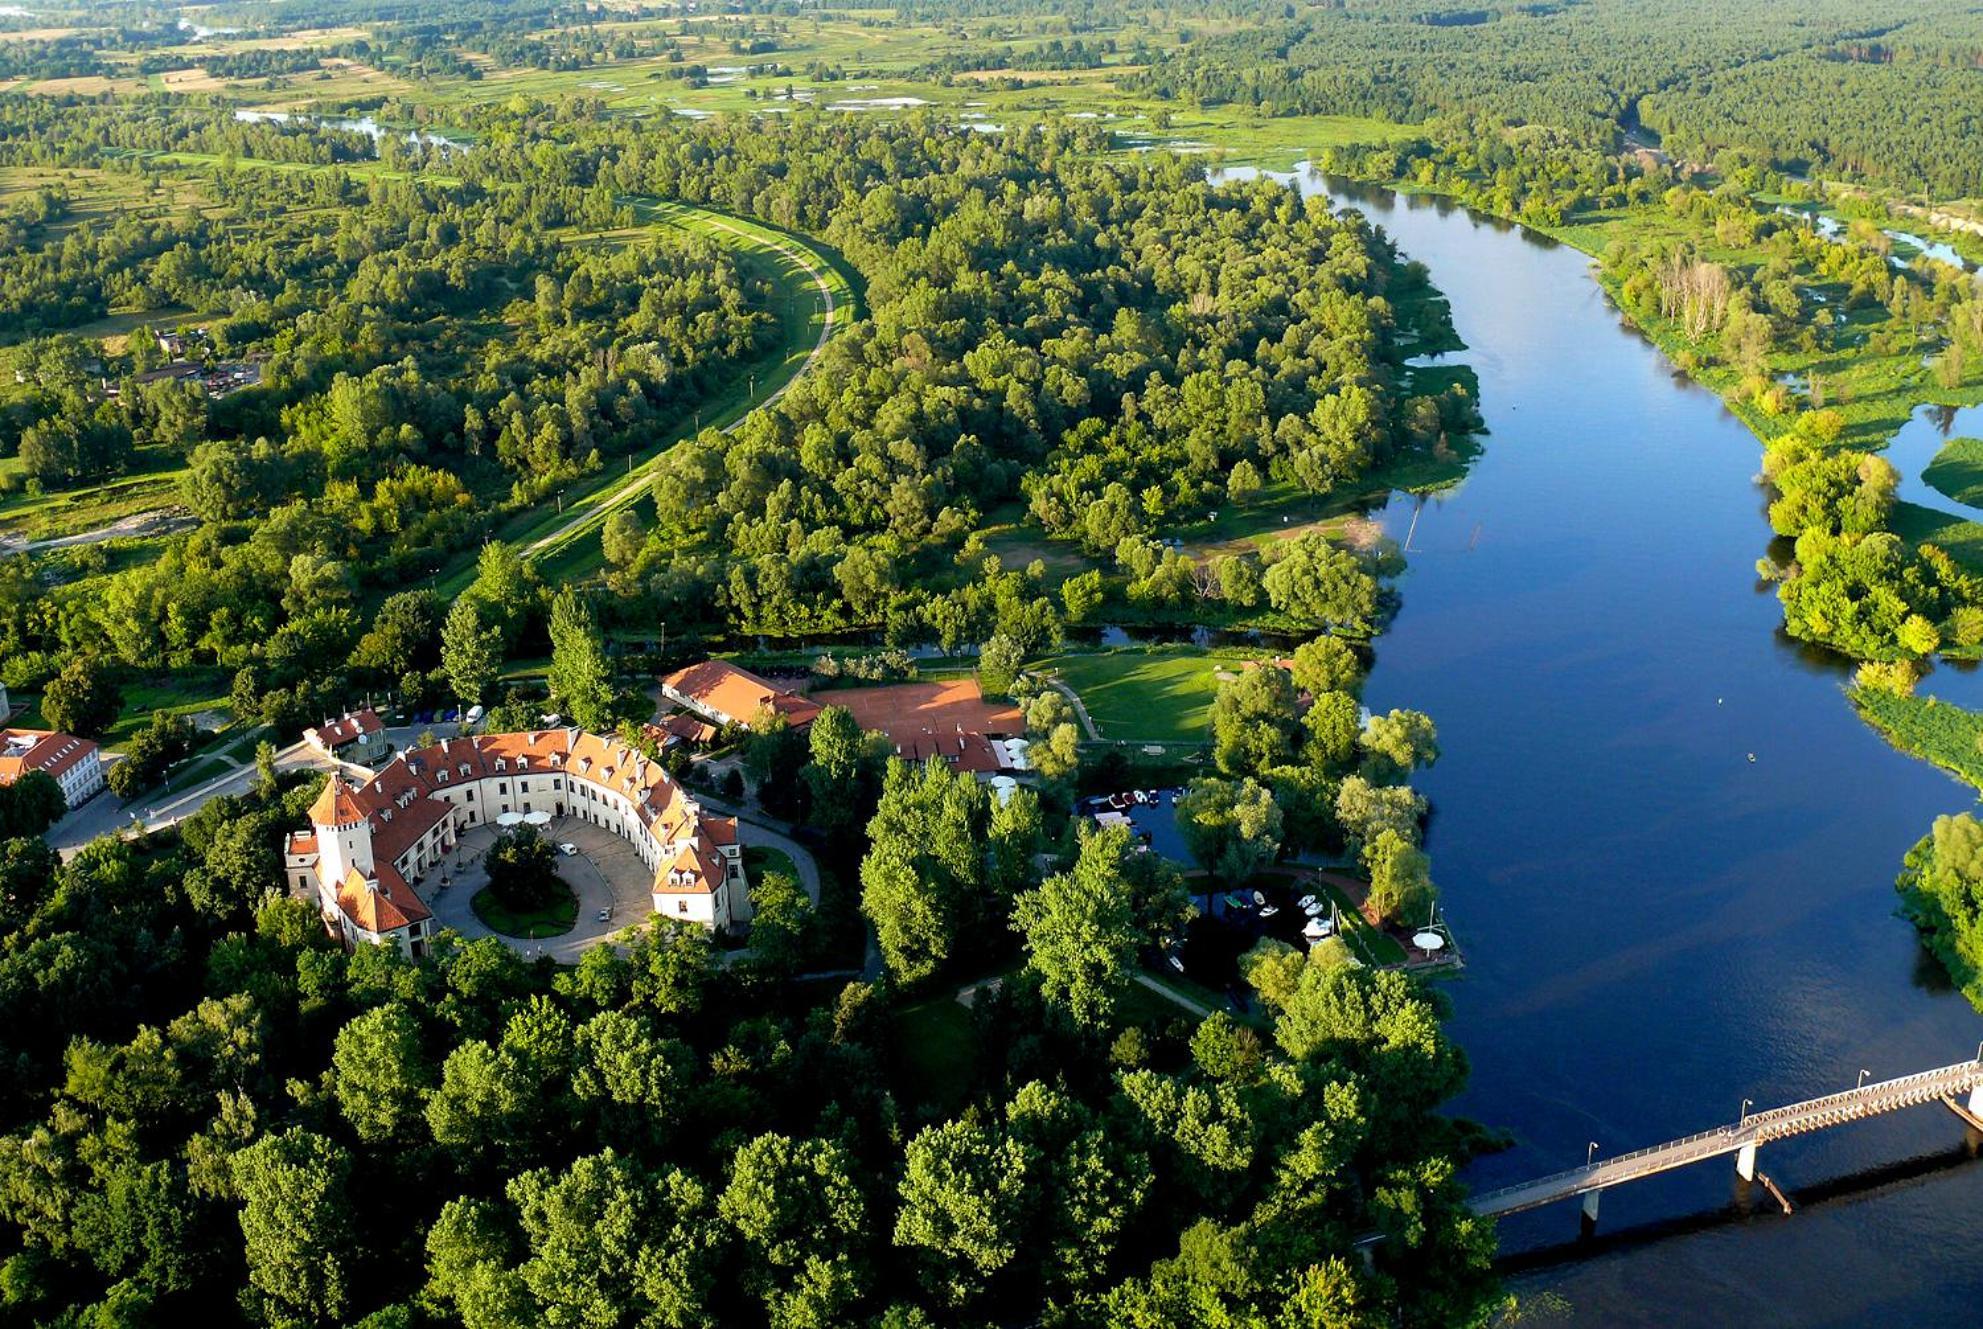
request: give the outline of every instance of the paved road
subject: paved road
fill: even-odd
[[[738,840],[742,846],[776,849],[785,853],[792,861],[802,886],[815,906],[819,904],[821,885],[817,864],[811,853],[788,836],[770,827],[740,818],[738,825]]]
[[[233,769],[189,789],[168,794],[150,790],[128,805],[107,789],[57,822],[44,837],[50,845],[67,858],[92,840],[105,835],[120,834],[139,826],[148,831],[161,830],[187,818],[219,795],[247,793],[258,777],[254,763],[238,764]],[[299,742],[277,752],[276,763],[278,771],[310,770],[328,772],[340,765]]]
[[[715,227],[754,242],[762,242],[798,265],[811,279],[823,301],[824,317],[818,338],[799,368],[780,386],[740,412],[721,432],[733,432],[751,412],[777,402],[797,381],[812,369],[834,332],[839,313],[831,287],[809,253],[768,235],[759,235],[713,217],[704,219]],[[572,518],[524,548],[525,557],[530,560],[564,544],[577,532],[644,495],[650,480],[647,467],[629,474],[618,486],[586,503]]]

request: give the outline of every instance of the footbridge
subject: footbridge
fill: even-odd
[[[1470,1205],[1481,1216],[1507,1215],[1582,1196],[1585,1221],[1596,1222],[1599,1197],[1603,1190],[1721,1156],[1736,1155],[1736,1173],[1745,1181],[1755,1181],[1757,1151],[1763,1144],[1917,1106],[1940,1103],[1961,1119],[1968,1130],[1983,1135],[1983,1058],[1880,1082],[1866,1083],[1853,1089],[1763,1111],[1744,1111],[1738,1121],[1683,1138],[1472,1197]]]

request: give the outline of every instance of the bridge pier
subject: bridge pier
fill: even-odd
[[[1602,1188],[1585,1192],[1582,1197],[1581,1218],[1581,1229],[1587,1235],[1594,1230],[1598,1221]]]
[[[1744,1182],[1753,1182],[1756,1178],[1756,1167],[1757,1145],[1753,1140],[1742,1146],[1737,1154],[1736,1163],[1736,1172]]]

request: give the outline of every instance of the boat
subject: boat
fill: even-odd
[[[1303,929],[1303,936],[1312,943],[1324,939],[1334,934],[1334,925],[1330,920],[1320,917],[1311,917]]]
[[[1184,966],[1180,957],[1174,953],[1170,953],[1165,956],[1167,962],[1176,972],[1180,974],[1184,973]]]
[[[1318,903],[1316,896],[1311,893],[1301,896],[1297,903],[1299,907],[1305,912],[1313,913]]]
[[[1256,906],[1266,906],[1268,902],[1264,892],[1256,889],[1252,893],[1252,897]]]
[[[1329,907],[1325,902],[1312,900],[1302,906],[1303,913],[1312,919],[1328,912]]]
[[[1258,915],[1263,919],[1275,917],[1279,912],[1279,907],[1270,903],[1259,906]]]

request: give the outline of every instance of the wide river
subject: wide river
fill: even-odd
[[[1768,539],[1754,436],[1620,319],[1579,252],[1450,205],[1353,187],[1303,171],[1296,184],[1361,209],[1432,270],[1479,375],[1487,448],[1463,487],[1425,504],[1412,535],[1401,614],[1379,644],[1369,703],[1423,708],[1438,721],[1444,757],[1420,780],[1434,807],[1428,848],[1469,967],[1449,988],[1473,1077],[1456,1110],[1513,1134],[1516,1147],[1476,1164],[1469,1179],[1484,1189],[1583,1163],[1589,1146],[1617,1154],[1733,1121],[1745,1098],[1770,1106],[1977,1055],[1983,1021],[1944,981],[1895,910],[1894,871],[1935,816],[1974,805],[1972,792],[1888,747],[1846,704],[1843,667],[1787,640],[1772,591],[1753,576]],[[1738,1214],[1732,1165],[1709,1163],[1607,1193],[1597,1240],[1579,1246],[1573,1203],[1509,1219],[1501,1230],[1517,1291],[1564,1300],[1572,1323],[1596,1325],[1976,1324],[1983,1290],[1983,1164],[1965,1164],[1960,1125],[1935,1107],[1766,1147],[1759,1163],[1799,1204],[1788,1219],[1767,1202]],[[1416,503],[1398,496],[1383,517],[1403,540]],[[1942,674],[1930,686],[1968,699],[1978,680]]]

